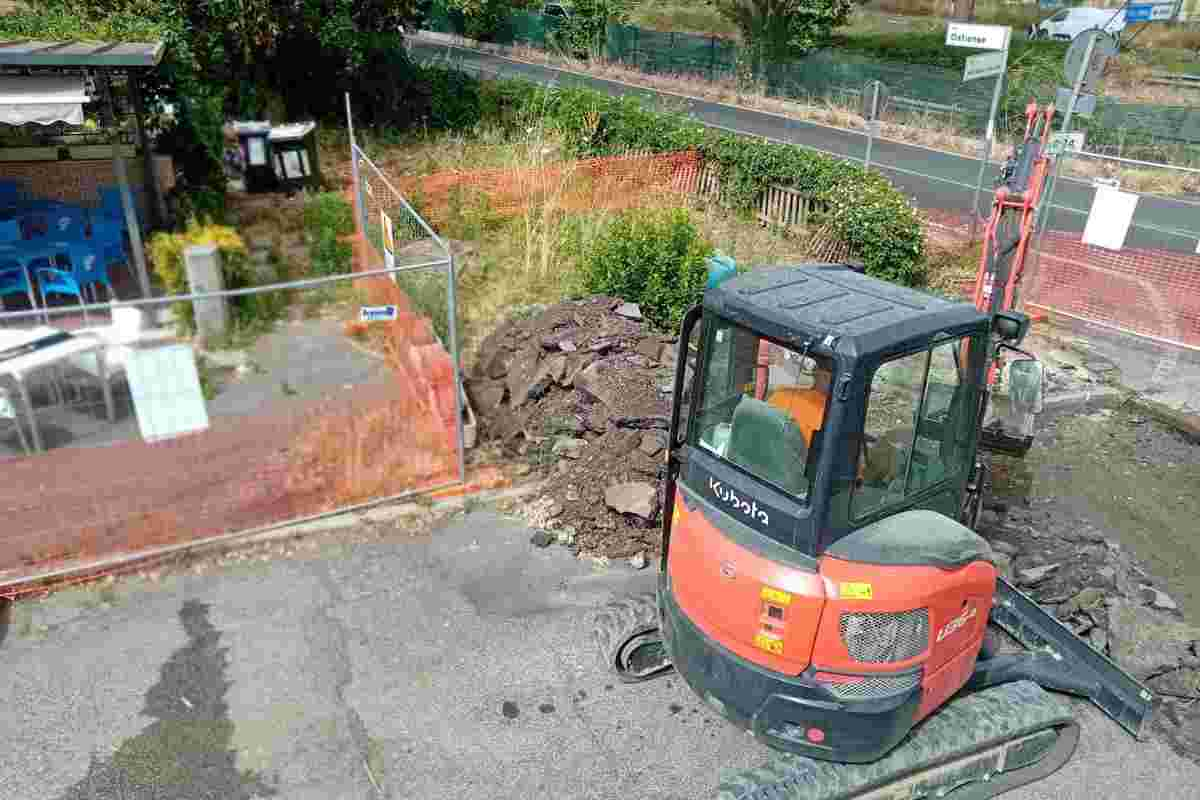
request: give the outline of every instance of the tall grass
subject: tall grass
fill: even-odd
[[[639,27],[666,32],[683,32],[735,39],[741,38],[738,28],[707,2],[685,4],[673,3],[645,3],[636,8],[631,14],[630,23]]]

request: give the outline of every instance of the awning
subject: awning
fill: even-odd
[[[48,125],[60,122],[72,125],[82,125],[84,121],[82,106],[90,100],[85,91],[83,78],[79,76],[47,75],[28,76],[0,76],[0,123],[16,126],[32,123],[43,125]]]

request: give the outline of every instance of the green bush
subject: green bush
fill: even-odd
[[[795,189],[830,207],[827,220],[862,259],[869,275],[911,286],[920,282],[925,252],[924,230],[918,213],[886,178],[852,163],[790,145],[750,139],[701,126],[681,115],[651,110],[634,98],[611,98],[585,89],[532,90],[525,101],[543,109],[551,125],[562,137],[568,151],[579,157],[643,150],[666,152],[694,149],[717,168],[728,202],[736,209],[751,211],[765,187],[777,185]]]
[[[352,206],[337,192],[326,192],[313,195],[304,208],[304,225],[308,235],[309,253],[313,275],[336,275],[350,273],[353,254],[352,246],[340,238],[354,233],[355,229]]]
[[[152,268],[163,284],[169,296],[190,293],[185,264],[184,252],[187,247],[195,245],[215,245],[220,253],[222,273],[225,290],[246,289],[254,284],[254,277],[244,242],[234,229],[220,225],[202,224],[192,219],[183,232],[175,233],[160,232],[151,237],[148,247]],[[280,291],[255,295],[246,295],[230,298],[229,305],[235,328],[259,330],[262,325],[276,319],[286,303],[286,298]],[[196,330],[193,304],[185,301],[173,305],[181,332],[189,334]]]
[[[416,270],[393,274],[397,284],[407,297],[413,308],[418,314],[429,319],[434,331],[444,345],[449,348],[448,334],[449,330],[447,283],[444,271],[438,270],[430,271]],[[458,329],[461,341],[461,323]]]
[[[713,248],[701,235],[684,209],[628,210],[612,218],[583,255],[584,283],[589,291],[618,297],[638,304],[644,316],[660,329],[677,330],[685,311],[701,297],[707,278],[706,258],[712,254]]]
[[[353,234],[355,230],[353,207],[339,192],[322,192],[314,195],[307,203],[303,212],[304,227],[310,231],[329,231],[338,237]]]

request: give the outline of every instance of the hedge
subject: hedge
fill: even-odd
[[[516,133],[527,128],[534,117],[559,134],[569,155],[580,157],[616,154],[632,150],[668,152],[695,149],[717,170],[729,202],[737,209],[752,211],[760,193],[771,184],[791,188],[829,205],[828,221],[837,235],[859,255],[870,275],[911,286],[921,282],[925,257],[925,241],[921,215],[885,177],[854,164],[795,146],[753,139],[704,127],[678,113],[650,109],[635,97],[614,98],[591,90],[576,88],[549,88],[518,80],[499,80],[480,83],[476,90],[438,99],[449,106],[472,104],[473,108],[447,109],[446,115]]]

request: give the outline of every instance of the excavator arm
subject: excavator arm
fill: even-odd
[[[976,309],[994,315],[1017,310],[1021,283],[1052,163],[1048,142],[1055,110],[1053,103],[1042,108],[1032,102],[1026,109],[1026,125],[1022,143],[1016,147],[1004,167],[994,197],[990,216],[985,229],[983,246],[973,297]],[[994,348],[987,371],[981,427],[980,444],[984,449],[1023,457],[1033,442],[1033,418],[1041,409],[1040,385],[1042,369],[1036,359],[1012,346],[1003,344]],[[1006,366],[1008,352],[1015,353],[1018,357]],[[1002,376],[1009,378],[1003,392],[1000,386]]]

